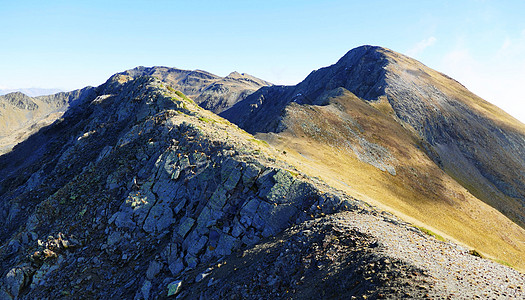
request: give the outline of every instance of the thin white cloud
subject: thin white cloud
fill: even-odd
[[[421,53],[427,48],[433,45],[437,42],[437,39],[433,36],[430,37],[425,39],[424,39],[418,42],[414,47],[407,51],[407,54],[410,56],[415,57],[419,54]]]
[[[500,49],[500,52],[504,51],[511,47],[512,46],[512,42],[510,38],[507,37],[504,42]]]
[[[525,97],[522,92],[522,87],[525,86],[525,58],[522,57],[525,52],[525,34],[515,38],[507,38],[503,41],[499,50],[489,57],[479,58],[475,55],[475,49],[472,50],[463,44],[459,45],[454,49],[445,55],[442,60],[440,70],[446,74],[454,78],[466,86],[469,90],[488,101],[498,106],[518,119],[525,124]]]
[[[507,57],[507,59],[512,58],[513,60],[521,58],[525,52],[525,30],[523,30],[519,36],[514,38],[506,37],[504,41],[497,54],[499,58]]]

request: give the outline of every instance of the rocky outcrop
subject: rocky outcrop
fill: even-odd
[[[363,203],[297,174],[291,167],[275,161],[247,134],[199,107],[187,98],[161,87],[162,83],[149,77],[141,77],[121,84],[114,78],[96,90],[97,95],[68,111],[62,120],[18,146],[7,155],[1,157],[3,177],[0,202],[2,215],[0,238],[3,246],[0,251],[4,294],[21,298],[40,298],[61,296],[117,298],[128,297],[147,298],[151,295],[160,294],[183,272],[193,269],[203,262],[211,261],[275,235],[290,226],[321,214],[347,209],[367,209]],[[35,144],[37,139],[46,150],[36,150],[30,159],[18,155]]]

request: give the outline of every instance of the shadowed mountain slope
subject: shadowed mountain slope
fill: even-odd
[[[496,107],[474,95],[456,81],[412,59],[384,48],[364,46],[350,51],[334,65],[314,71],[302,82],[295,86],[281,86],[265,87],[221,114],[239,126],[287,152],[288,159],[308,173],[319,177],[355,196],[366,197],[371,201],[416,222],[421,222],[452,238],[479,249],[494,257],[513,252],[505,258],[519,263],[525,254],[524,235],[523,228],[516,227],[505,216],[523,227],[525,223],[525,126]],[[496,208],[499,212],[482,203],[478,199]],[[512,231],[515,239],[506,235]]]

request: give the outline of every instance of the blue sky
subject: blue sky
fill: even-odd
[[[475,0],[453,1],[338,1],[310,1],[306,0],[272,1],[132,1],[14,1],[0,0],[0,88],[19,88],[36,87],[69,90],[102,83],[114,73],[138,66],[162,65],[186,69],[202,69],[223,76],[233,71],[245,72],[277,84],[296,84],[314,70],[334,63],[349,50],[364,44],[380,45],[411,56],[429,66],[447,74],[466,85],[470,90],[507,111],[525,122],[525,97],[522,91],[525,86],[525,1],[487,1]]]

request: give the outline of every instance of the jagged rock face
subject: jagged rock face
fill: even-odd
[[[490,104],[471,93],[456,81],[410,58],[381,47],[363,46],[350,51],[334,65],[314,71],[300,85],[289,87],[264,87],[220,115],[253,134],[260,132],[284,132],[287,127],[287,118],[292,110],[292,104],[307,105],[328,105],[332,94],[342,88],[365,100],[375,103],[385,97],[393,110],[396,122],[414,128],[417,138],[422,138],[427,154],[449,174],[467,188],[473,194],[505,214],[523,227],[525,223],[525,172],[525,126]]]
[[[118,74],[131,76],[133,78],[146,75],[153,76],[161,80],[173,88],[182,92],[193,100],[203,108],[219,113],[229,108],[263,86],[270,86],[270,83],[247,74],[234,72],[225,77],[218,76],[205,71],[197,70],[192,71],[163,67],[138,67]]]
[[[2,282],[0,296],[26,298],[55,298],[65,294],[75,297],[129,298],[133,297],[144,298],[165,293],[167,287],[182,271],[194,268],[199,264],[228,254],[241,247],[254,244],[263,238],[273,236],[289,226],[317,215],[347,209],[367,209],[362,203],[290,171],[290,166],[272,160],[249,135],[198,106],[183,95],[161,87],[162,83],[149,77],[142,77],[132,80],[117,76],[95,90],[95,94],[69,110],[60,121],[33,136],[0,159],[1,170],[0,211],[0,266]]]

